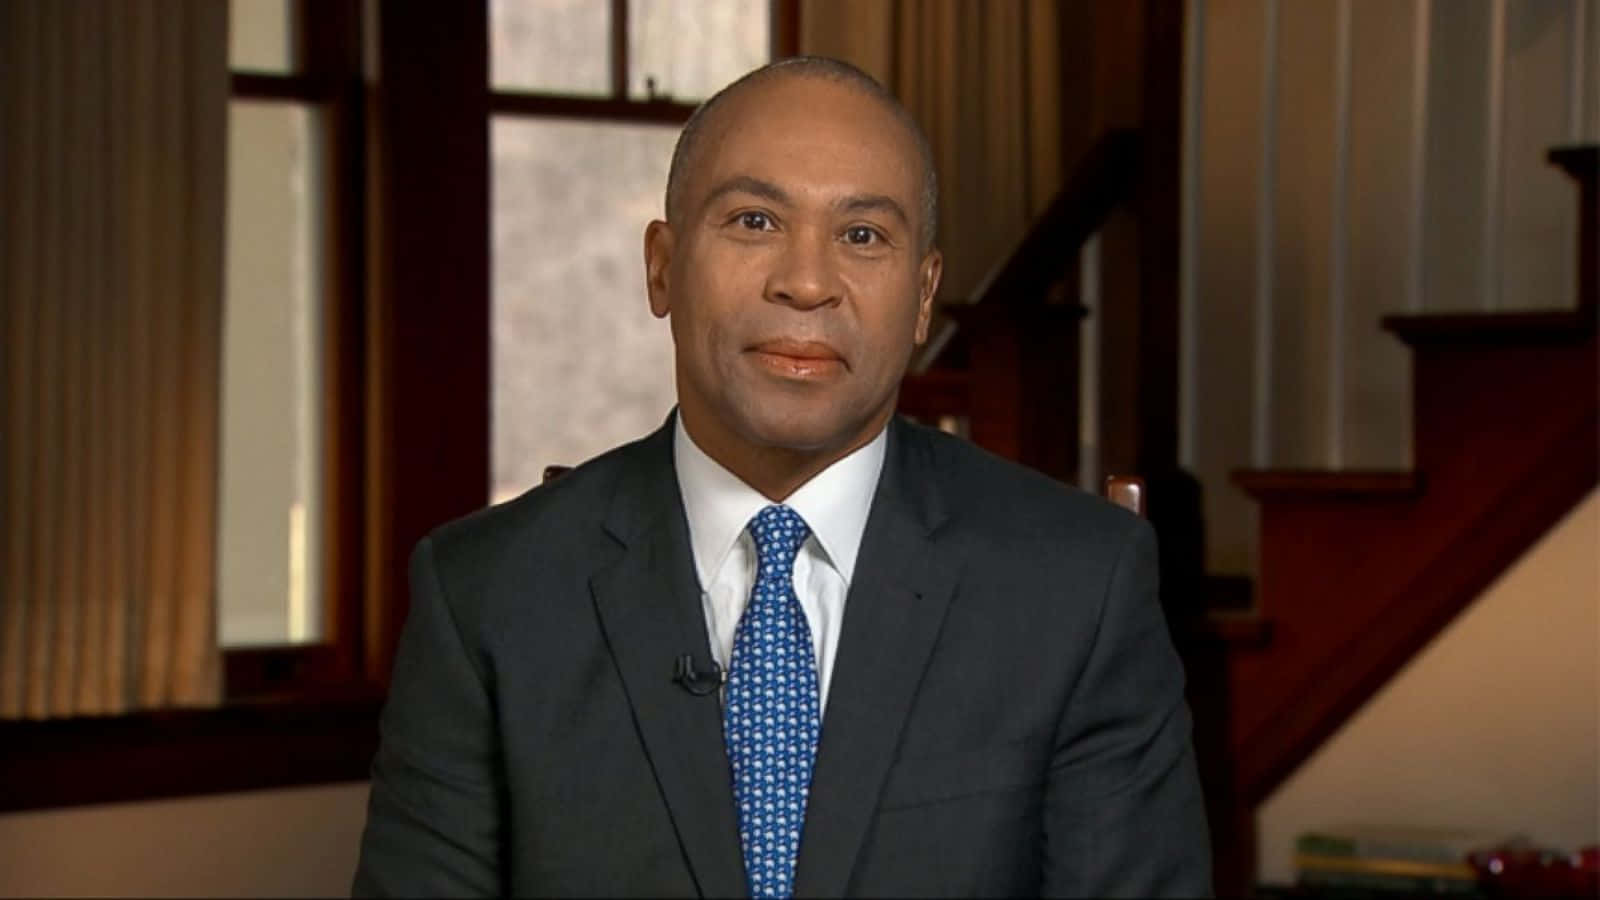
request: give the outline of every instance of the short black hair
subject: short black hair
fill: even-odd
[[[923,171],[921,197],[921,249],[925,251],[934,245],[938,224],[938,181],[931,147],[920,125],[895,96],[868,73],[849,63],[828,57],[812,56],[796,56],[770,63],[747,73],[720,90],[696,109],[683,128],[674,147],[665,194],[665,210],[669,224],[681,222],[682,183],[700,138],[704,123],[720,101],[745,87],[783,76],[816,78],[850,85],[883,103],[910,132],[917,147]]]

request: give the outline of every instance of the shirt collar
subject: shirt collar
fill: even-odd
[[[679,415],[674,417],[674,463],[687,517],[696,569],[703,590],[708,587],[751,518],[772,502],[707,455],[690,439]],[[814,476],[782,502],[803,518],[824,552],[848,585],[851,580],[871,504],[886,455],[887,427],[872,440]]]

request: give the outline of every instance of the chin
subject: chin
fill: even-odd
[[[856,439],[868,425],[871,417],[842,416],[837,407],[812,410],[798,409],[782,410],[769,405],[749,411],[749,415],[742,416],[745,435],[754,444],[802,452],[813,452],[835,449]]]

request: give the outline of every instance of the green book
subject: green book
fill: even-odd
[[[1484,887],[1476,880],[1451,877],[1431,877],[1364,871],[1313,870],[1300,871],[1298,882],[1301,886],[1322,893],[1436,895],[1465,898],[1487,896]]]
[[[1296,854],[1313,857],[1375,859],[1465,865],[1469,853],[1475,850],[1501,845],[1506,842],[1506,836],[1471,830],[1414,828],[1389,826],[1353,825],[1310,831],[1300,835],[1296,843]]]

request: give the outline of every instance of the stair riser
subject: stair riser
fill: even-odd
[[[1600,364],[1593,339],[1586,343],[1515,348],[1426,347],[1416,350],[1414,358],[1414,466],[1431,479],[1437,479],[1454,466],[1492,465],[1500,452],[1514,452],[1514,445],[1526,440],[1538,441],[1562,425],[1559,417],[1549,414],[1552,405],[1593,409],[1600,404]],[[1463,434],[1484,437],[1482,450],[1492,456],[1467,456],[1459,452]]]

